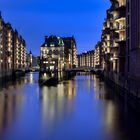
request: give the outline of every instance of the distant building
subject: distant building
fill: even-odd
[[[27,53],[27,64],[28,68],[31,68],[33,65],[33,55],[31,51],[30,51],[28,55]]]
[[[99,41],[96,45],[94,55],[94,64],[95,68],[102,68],[102,43],[100,42]]]
[[[18,52],[19,58],[19,69],[21,70],[25,69],[27,64],[26,63],[27,56],[26,55],[26,45],[25,40],[21,37],[23,36],[20,36],[19,41],[19,54]]]
[[[78,63],[78,67],[84,67],[84,66],[88,67],[92,67],[100,69],[104,68],[103,67],[103,55],[102,42],[99,41],[96,45],[94,50],[91,50],[78,55],[77,54]]]
[[[64,70],[65,61],[64,52],[65,51],[64,48],[64,43],[62,38],[61,37],[53,36],[47,36],[45,37],[45,41],[42,45],[40,51],[40,63],[41,71],[60,71]]]
[[[31,51],[27,54],[27,68],[33,70],[33,69],[38,70],[40,65],[40,56],[34,56]]]
[[[77,64],[77,51],[75,38],[72,36],[73,37],[68,37],[62,38],[64,43],[64,47],[65,59],[66,69],[75,68]]]
[[[40,66],[40,56],[38,56],[36,57],[37,61],[37,65]]]
[[[78,67],[85,67],[83,66],[91,67],[95,67],[94,56],[95,52],[96,51],[93,50],[89,51],[82,53],[78,55],[77,54],[78,63]]]

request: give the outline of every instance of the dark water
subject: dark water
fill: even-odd
[[[132,111],[127,109],[126,105],[120,102],[116,96],[114,91],[107,87],[104,82],[99,79],[95,76],[88,75],[78,76],[71,80],[62,82],[55,87],[39,87],[38,82],[38,73],[30,73],[14,82],[3,84],[1,88],[0,95],[0,140],[140,140],[140,124],[139,117]]]

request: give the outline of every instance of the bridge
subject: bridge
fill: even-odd
[[[67,70],[73,72],[92,72],[96,73],[103,72],[103,69],[99,68],[91,67],[85,66],[81,66],[83,67],[78,67],[71,69]]]

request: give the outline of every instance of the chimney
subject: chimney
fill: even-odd
[[[45,42],[49,41],[48,40],[48,36],[45,36]]]

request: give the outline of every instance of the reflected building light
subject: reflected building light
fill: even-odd
[[[29,80],[30,84],[33,84],[33,73],[30,73]]]
[[[47,75],[45,72],[44,74],[45,78]]]
[[[105,120],[104,121],[108,130],[112,130],[112,127],[114,127],[114,124],[116,123],[115,120],[116,122],[115,116],[116,118],[115,110],[117,109],[115,109],[113,104],[111,103],[113,102],[109,102],[106,109],[106,114],[104,118]]]
[[[22,96],[13,96],[10,94],[4,95],[6,94],[1,94],[0,99],[1,104],[0,109],[0,133],[4,131],[6,129],[4,128],[9,128],[14,122],[14,118],[20,113],[22,105],[23,105],[23,101]],[[10,88],[10,92],[11,94],[11,89],[12,89],[14,88]],[[16,92],[18,92],[17,90]],[[13,91],[12,92],[13,94]],[[15,106],[16,105],[18,106]]]
[[[60,98],[64,97],[64,85],[63,84],[59,84],[58,87],[58,97],[62,97]]]
[[[42,106],[42,124],[44,128],[46,124],[50,126],[50,127],[54,127],[53,126],[56,121],[57,120],[61,120],[66,114],[71,112],[73,103],[72,100],[74,98],[76,90],[75,85],[73,82],[68,82],[67,84],[63,84],[63,83],[57,85],[57,87],[43,87],[42,89],[42,93],[40,93],[40,97]],[[69,102],[66,100],[70,100]]]
[[[26,85],[27,83],[27,79],[25,77],[24,82]]]

